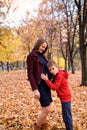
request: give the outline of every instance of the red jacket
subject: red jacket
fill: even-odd
[[[38,89],[38,84],[40,83],[41,79],[41,74],[43,71],[43,65],[37,53],[36,51],[35,53],[34,49],[27,57],[27,69],[28,79],[30,82],[32,89],[33,90]]]
[[[68,84],[67,80],[68,78],[68,73],[62,70],[60,70],[56,75],[54,78],[54,82],[53,84],[50,80],[46,80],[47,85],[53,90],[56,90],[58,98],[59,97],[61,101],[62,102],[67,102],[71,101],[71,94]]]

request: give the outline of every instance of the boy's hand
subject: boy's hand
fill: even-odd
[[[46,73],[46,76],[43,72],[41,75],[41,78],[44,80],[48,80],[48,75]]]

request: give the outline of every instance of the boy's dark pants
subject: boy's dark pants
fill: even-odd
[[[71,102],[64,102],[60,103],[62,104],[62,114],[63,118],[66,128],[66,130],[73,130],[72,118],[71,109]]]

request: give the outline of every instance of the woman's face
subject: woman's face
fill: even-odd
[[[47,46],[47,43],[45,42],[42,44],[41,45],[38,50],[40,53],[43,53],[43,50],[44,52]]]

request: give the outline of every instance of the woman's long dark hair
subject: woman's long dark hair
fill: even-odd
[[[45,49],[42,54],[43,54],[47,51],[48,47],[48,44],[46,40],[42,38],[38,39],[34,46],[33,50],[34,50],[38,51],[40,46],[44,43],[47,43],[47,47]]]

